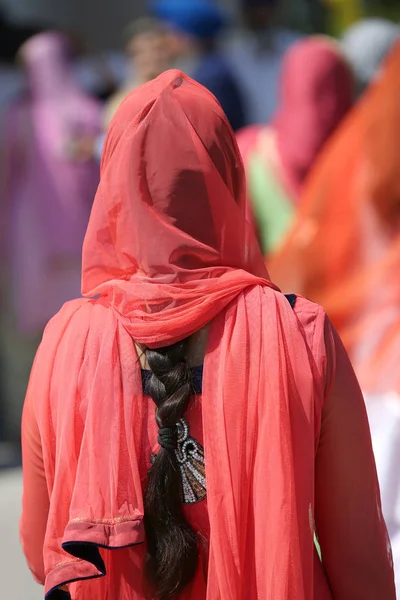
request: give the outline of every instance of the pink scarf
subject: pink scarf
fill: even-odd
[[[298,42],[288,52],[285,58],[282,71],[280,89],[280,107],[272,123],[277,135],[277,144],[284,171],[294,191],[298,193],[321,148],[353,104],[355,84],[350,67],[334,42],[324,37],[314,36]]]

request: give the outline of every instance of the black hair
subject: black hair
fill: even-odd
[[[146,357],[152,373],[149,385],[149,392],[156,406],[156,419],[159,430],[160,452],[152,458],[153,463],[149,471],[144,501],[144,516],[147,544],[146,574],[151,593],[161,600],[177,595],[193,580],[197,569],[199,554],[199,538],[185,518],[182,508],[183,498],[180,470],[175,450],[178,436],[177,424],[187,410],[193,389],[191,371],[186,359],[188,341],[184,340],[172,345],[154,350],[146,349]]]

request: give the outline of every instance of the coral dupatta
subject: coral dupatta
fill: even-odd
[[[243,166],[231,128],[213,95],[178,71],[170,71],[129,95],[111,122],[102,163],[102,174],[85,242],[83,260],[83,292],[87,297],[100,296],[67,305],[49,325],[33,371],[28,397],[35,398],[50,493],[50,511],[45,543],[46,590],[49,598],[67,581],[105,575],[105,567],[96,547],[116,548],[144,542],[142,484],[139,465],[150,457],[141,457],[143,396],[139,366],[133,341],[155,347],[173,343],[211,323],[204,371],[202,407],[210,527],[207,600],[261,598],[265,600],[309,600],[313,598],[313,529],[315,433],[322,404],[324,373],[313,365],[300,323],[283,295],[270,282],[254,234],[247,222]],[[134,591],[127,598],[143,598]]]

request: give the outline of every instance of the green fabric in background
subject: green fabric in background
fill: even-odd
[[[249,156],[248,163],[248,179],[253,212],[257,226],[259,239],[262,250],[264,254],[270,253],[281,242],[293,219],[294,213],[293,203],[285,193],[280,183],[274,174],[262,160],[257,153],[253,153]]]

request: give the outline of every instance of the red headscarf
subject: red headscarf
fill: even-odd
[[[83,295],[90,296],[105,293],[112,296],[110,302],[125,319],[126,324],[136,341],[146,344],[171,343],[196,331],[205,325],[244,287],[265,281],[268,276],[253,234],[245,219],[246,201],[244,171],[233,134],[222,111],[212,95],[179,74],[169,72],[130,96],[123,104],[110,127],[101,164],[101,180],[86,237],[83,253]],[[185,313],[190,317],[191,326],[188,331]],[[156,332],[150,331],[152,323],[157,323]]]
[[[143,395],[139,364],[133,340],[160,347],[185,337],[211,322],[204,368],[202,407],[210,529],[207,600],[261,598],[265,600],[310,600],[313,596],[313,556],[314,454],[324,389],[324,357],[318,371],[309,354],[301,326],[284,296],[269,281],[258,246],[245,217],[245,192],[243,168],[233,133],[218,103],[210,93],[178,71],[169,71],[131,94],[116,113],[105,145],[101,178],[84,246],[83,291],[86,296],[101,295],[97,300],[82,300],[68,304],[48,326],[33,372],[28,395],[33,395],[43,447],[46,476],[50,493],[50,509],[44,548],[47,596],[65,582],[106,575],[97,547],[119,548],[144,542],[142,481],[143,465],[150,457],[141,457],[142,438],[147,434],[143,419]],[[316,338],[323,340],[323,317]],[[143,598],[132,589],[130,598]]]
[[[279,110],[272,123],[277,136],[277,143],[279,154],[285,174],[294,190],[298,192],[303,182],[323,145],[335,129],[353,103],[355,85],[351,70],[339,48],[331,39],[320,36],[313,36],[294,44],[285,56],[280,81],[280,89]]]

